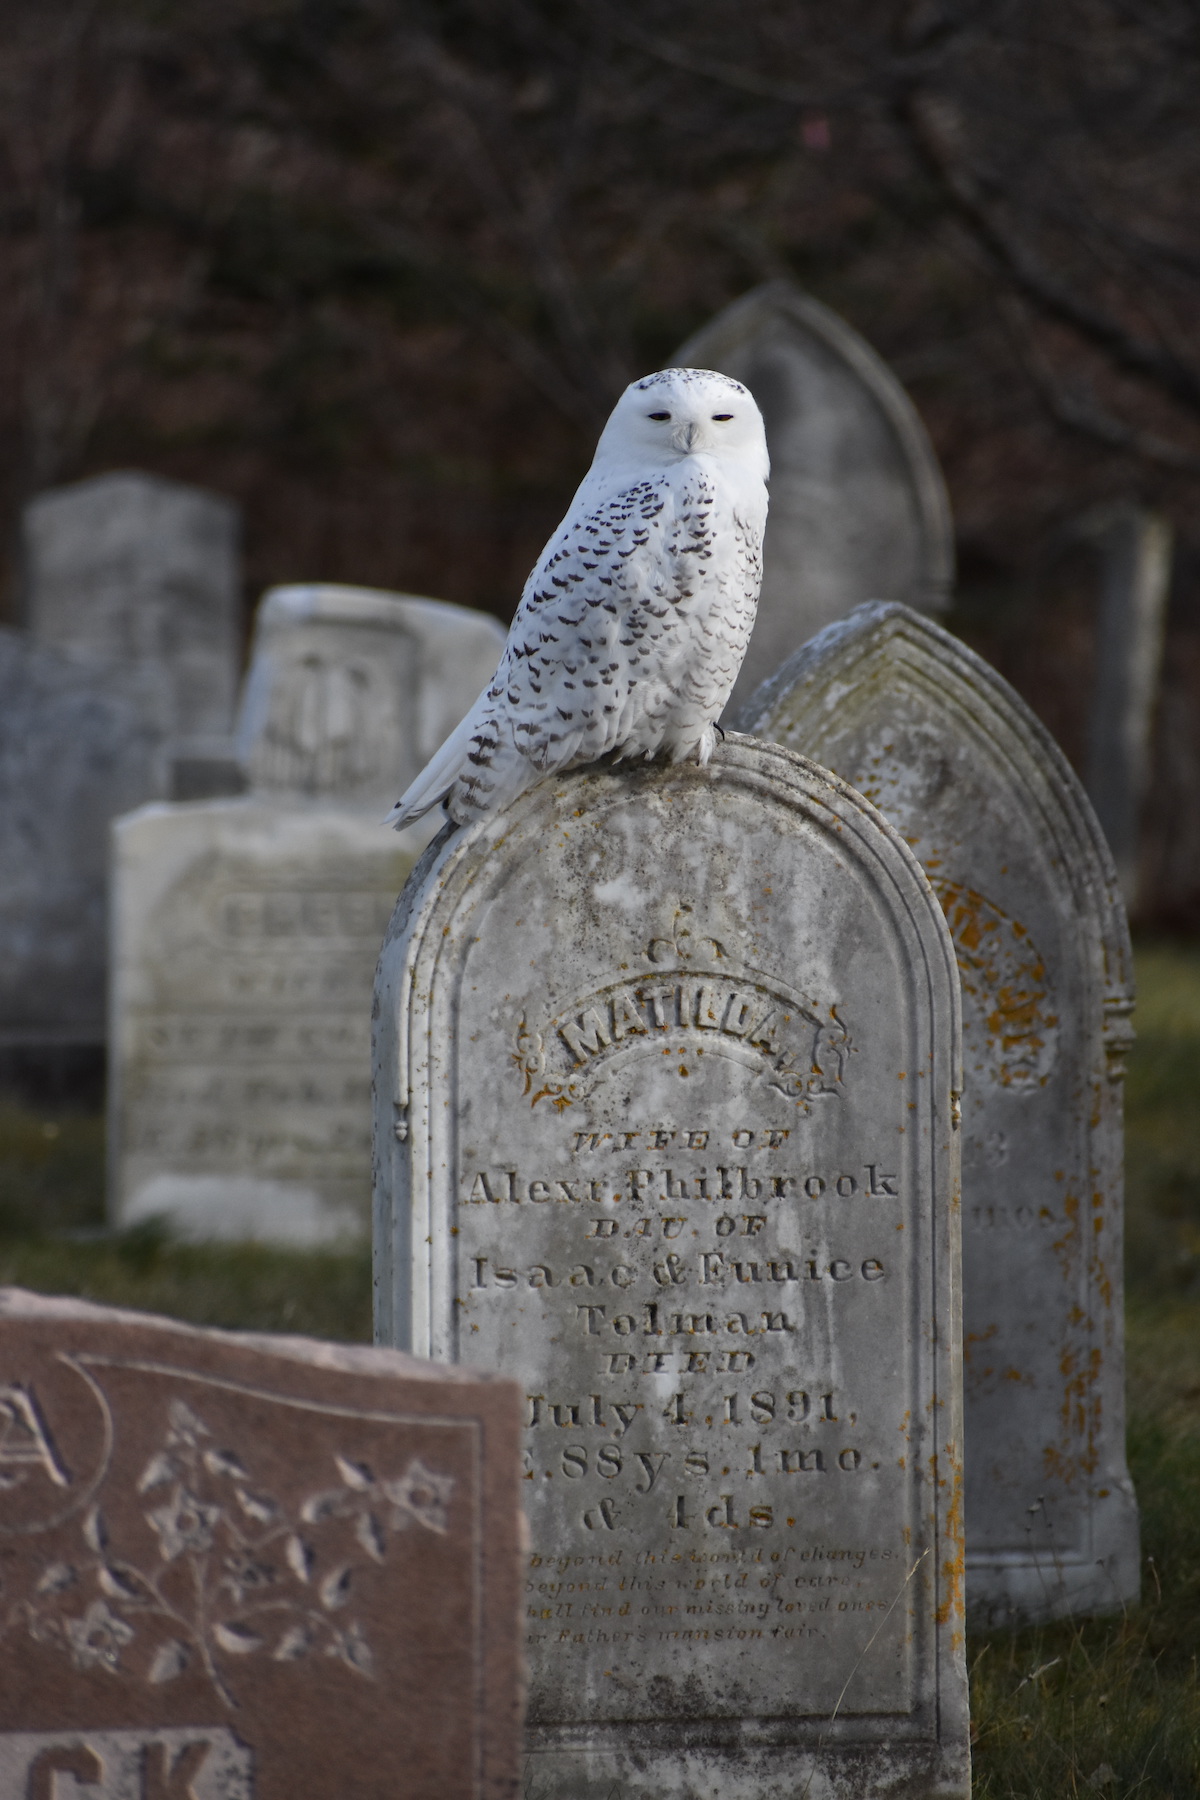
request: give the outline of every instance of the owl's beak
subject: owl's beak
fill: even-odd
[[[679,426],[673,434],[672,442],[675,448],[683,453],[689,453],[696,447],[701,435],[701,427],[696,421],[692,421]]]

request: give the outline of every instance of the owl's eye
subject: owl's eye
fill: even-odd
[[[665,411],[652,412],[647,416],[654,421],[668,421],[671,416],[669,412]]]
[[[730,414],[720,414],[718,415],[712,415],[714,422],[729,422],[734,416]]]

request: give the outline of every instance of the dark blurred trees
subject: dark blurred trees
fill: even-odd
[[[585,466],[597,425],[626,379],[662,361],[714,309],[766,276],[790,274],[842,313],[892,362],[924,414],[947,471],[960,537],[963,627],[1028,691],[1073,749],[1087,659],[1087,579],[1063,549],[1083,509],[1131,495],[1172,514],[1194,570],[1192,499],[1200,485],[1200,9],[1190,0],[976,0],[819,4],[809,0],[309,0],[4,0],[0,61],[0,408],[3,418],[0,500],[10,521],[30,490],[118,463],[150,467],[230,491],[247,505],[251,580],[331,576],[408,587],[508,612],[529,564]],[[1200,692],[1200,598],[1177,595],[1171,664]]]

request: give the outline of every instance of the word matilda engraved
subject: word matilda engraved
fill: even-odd
[[[671,937],[653,939],[638,960],[653,965],[650,979],[619,982],[571,1003],[567,1013],[534,1032],[522,1017],[516,1030],[514,1056],[532,1105],[547,1096],[559,1110],[584,1094],[587,1084],[568,1078],[565,1066],[594,1073],[594,1064],[657,1053],[679,1057],[679,1075],[688,1077],[688,1063],[708,1053],[744,1058],[762,1074],[768,1085],[806,1110],[814,1097],[837,1094],[844,1077],[851,1038],[834,1005],[823,1016],[778,979],[739,966],[716,937],[695,938],[687,922],[694,909],[687,901],[678,908]],[[557,1055],[548,1048],[558,1040]]]

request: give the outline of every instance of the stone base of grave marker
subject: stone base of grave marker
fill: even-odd
[[[908,847],[853,791],[797,756],[732,736],[707,769],[596,770],[546,780],[498,816],[439,836],[408,882],[382,955],[376,997],[376,1285],[380,1336],[447,1359],[475,1359],[520,1379],[526,1395],[525,1497],[532,1538],[526,1596],[531,1683],[526,1795],[548,1800],[849,1800],[850,1795],[966,1797],[970,1783],[963,1645],[957,1181],[958,985],[946,922]]]
[[[252,797],[186,805],[144,807],[114,827],[110,1094],[111,1214],[122,1227],[158,1215],[184,1236],[316,1243],[370,1229],[370,996],[377,954],[396,896],[433,826],[400,835],[382,829],[379,818],[318,805]]]
[[[1138,1517],[1124,1449],[1122,1084],[1133,996],[1131,951],[1116,873],[1083,788],[1043,726],[1002,678],[950,634],[902,606],[874,604],[822,632],[757,693],[739,717],[742,724],[829,765],[877,804],[915,850],[946,912],[960,966],[964,1020],[963,1233],[967,1576],[968,1615],[981,1627],[1116,1610],[1138,1596]]]
[[[166,797],[174,803],[237,796],[247,792],[247,777],[239,759],[235,742],[231,736],[203,736],[198,738],[177,740],[171,747],[169,762],[169,792]]]
[[[437,1367],[391,1352],[290,1338],[201,1331],[162,1319],[0,1288],[0,1539],[4,1560],[4,1631],[0,1638],[0,1794],[15,1800],[247,1800],[512,1800],[518,1789],[521,1714],[519,1393],[488,1373]]]

